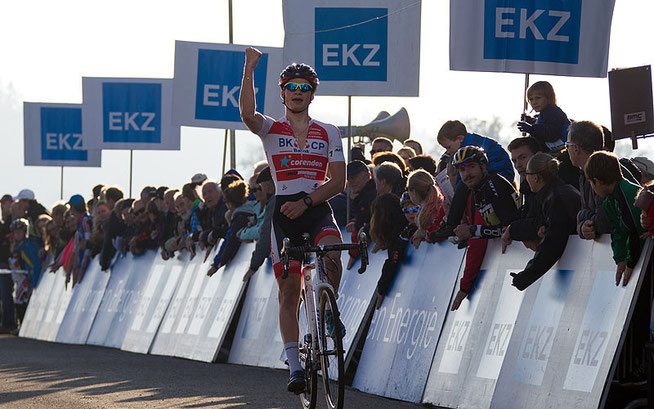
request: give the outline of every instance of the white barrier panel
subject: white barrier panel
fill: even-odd
[[[204,290],[198,306],[187,329],[187,334],[196,341],[194,344],[191,359],[207,362],[213,362],[217,357],[234,314],[244,290],[245,286],[243,278],[248,268],[252,252],[254,248],[254,243],[242,243],[238,252],[229,264],[210,278]]]
[[[407,248],[407,256],[379,310],[375,311],[362,353],[353,386],[363,391],[397,399],[417,402],[421,400],[431,364],[465,251],[457,251],[449,242],[433,245],[423,244],[417,251],[413,247]]]
[[[24,317],[19,332],[19,337],[32,338],[37,338],[41,326],[47,311],[49,299],[51,295],[51,291],[55,280],[55,274],[43,271],[38,286],[33,291]]]
[[[501,244],[499,240],[490,240],[478,278],[472,291],[462,303],[457,311],[448,313],[441,340],[438,346],[423,398],[423,402],[446,407],[488,408],[492,398],[496,381],[502,365],[524,294],[512,287],[511,272],[521,271],[534,253],[518,243],[508,247],[506,254],[501,255]]]
[[[179,282],[185,263],[177,259],[171,260],[164,260],[160,257],[156,256],[140,300],[136,304],[135,315],[125,337],[121,349],[133,352],[148,353],[161,322]]]
[[[592,408],[601,407],[604,403],[616,361],[617,352],[622,345],[635,300],[634,296],[641,284],[643,261],[649,259],[652,240],[648,241],[627,287],[615,286],[615,269],[608,234],[597,241],[584,241],[575,237],[570,240],[563,256],[556,267],[528,289],[513,332],[491,404],[490,408],[524,407],[535,408]]]
[[[229,355],[228,363],[284,369],[286,367],[282,361],[283,344],[279,330],[278,317],[279,308],[278,299],[278,289],[271,263],[267,261],[250,279],[239,321]]]
[[[110,278],[110,273],[107,271],[103,272],[97,259],[92,260],[82,280],[72,291],[72,296],[57,334],[55,341],[57,342],[73,344],[85,344],[108,283]]]
[[[39,327],[36,339],[47,341],[54,341],[56,338],[60,324],[61,324],[72,295],[71,283],[68,283],[68,289],[65,288],[65,272],[63,268],[59,268],[54,275],[54,279],[41,325]]]
[[[111,269],[111,277],[106,289],[103,299],[88,337],[87,343],[89,344],[120,348],[134,313],[133,308],[134,300],[139,298],[147,277],[147,273],[157,254],[153,252],[147,252],[141,256],[135,257],[129,253],[118,259]]]

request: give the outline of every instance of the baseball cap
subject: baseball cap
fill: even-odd
[[[207,180],[207,175],[203,173],[197,173],[191,178],[191,182],[196,184],[199,185],[203,183]]]
[[[11,222],[9,228],[10,232],[12,232],[18,229],[22,228],[26,229],[28,225],[28,223],[26,219],[20,218],[16,219]]]
[[[68,204],[75,205],[84,205],[85,203],[85,201],[82,195],[76,194],[75,194],[69,199]]]
[[[654,162],[653,162],[649,159],[645,157],[636,157],[632,159],[632,160],[637,167],[650,178],[654,179]]]
[[[16,201],[25,199],[26,200],[34,200],[35,196],[33,191],[29,189],[22,189],[14,199]]]
[[[347,164],[347,177],[350,177],[365,172],[369,172],[369,169],[367,165],[362,161],[359,160],[355,160]]]
[[[152,198],[156,197],[156,194],[157,190],[155,187],[151,186],[147,186],[142,189],[142,190],[140,194],[140,198],[143,199]]]
[[[261,183],[272,180],[272,176],[271,174],[270,167],[266,167],[259,173],[256,179],[256,183]]]

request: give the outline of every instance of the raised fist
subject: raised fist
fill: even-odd
[[[249,68],[254,69],[257,65],[259,59],[262,55],[262,53],[257,49],[252,47],[248,47],[245,51],[245,64],[247,68]]]

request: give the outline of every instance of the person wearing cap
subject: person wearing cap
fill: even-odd
[[[13,290],[14,284],[10,274],[0,274],[0,309],[2,313],[0,316],[0,334],[5,333],[10,333],[16,329],[16,314],[13,296]],[[10,195],[4,195],[0,201],[2,204],[2,218],[0,221],[0,269],[9,269],[10,245],[10,241],[8,235],[11,233],[9,229],[11,221],[8,204],[10,205],[13,201]]]
[[[649,159],[645,157],[639,156],[641,157],[633,157],[632,161],[640,170],[641,174],[641,178],[640,182],[643,186],[654,180],[654,163]]]
[[[18,204],[21,213],[30,221],[29,229],[30,236],[37,233],[33,230],[36,225],[38,218],[41,214],[49,214],[44,206],[37,202],[34,192],[29,189],[23,189],[13,198]]]
[[[208,178],[206,174],[202,173],[196,173],[191,179],[191,183],[195,184],[197,186],[202,186]]]
[[[147,206],[147,203],[152,199],[156,197],[156,195],[157,189],[153,186],[147,186],[142,189],[142,190],[140,194],[140,199],[144,201],[144,206]]]
[[[74,236],[74,240],[73,255],[71,260],[72,264],[72,285],[74,286],[81,281],[81,280],[90,260],[90,250],[88,245],[91,234],[91,222],[84,197],[76,193],[69,199],[68,203],[72,217],[76,218],[76,228]]]
[[[377,195],[376,185],[369,168],[363,161],[358,160],[354,160],[347,165],[347,184],[349,196],[351,203],[351,209],[350,219],[346,226],[346,231],[351,233],[351,239],[352,243],[358,242],[358,234],[359,230],[366,226],[365,232],[368,234],[371,217],[371,205]],[[358,251],[350,249],[347,267],[348,271],[357,259],[359,255]]]
[[[17,219],[12,221],[9,227],[10,234],[10,238],[13,244],[12,251],[17,257],[19,266],[23,269],[27,271],[27,278],[26,282],[21,282],[17,288],[15,302],[16,300],[16,310],[18,318],[21,322],[24,316],[32,289],[38,285],[42,270],[42,265],[39,256],[40,246],[35,239],[27,236],[29,220],[23,219]],[[24,297],[22,295],[24,290]]]
[[[275,202],[274,204],[275,187],[269,167],[265,167],[257,177],[256,182],[261,190],[261,193],[266,197],[266,202],[263,221],[259,227],[259,238],[256,242],[255,249],[251,256],[249,268],[244,276],[243,281],[248,281],[251,276],[255,273],[270,255],[271,237],[270,235],[272,222],[272,214],[274,210]]]

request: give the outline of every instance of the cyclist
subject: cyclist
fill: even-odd
[[[261,138],[276,188],[275,204],[272,221],[271,238],[272,261],[279,290],[279,324],[291,375],[286,389],[297,394],[305,391],[306,381],[298,356],[298,344],[299,332],[297,316],[301,284],[300,275],[301,261],[291,260],[287,279],[282,278],[283,267],[279,253],[284,236],[290,238],[292,246],[303,245],[302,234],[308,231],[314,244],[341,244],[342,240],[330,207],[327,201],[344,190],[345,182],[345,163],[339,131],[335,126],[314,120],[308,115],[308,108],[313,99],[319,81],[314,69],[305,64],[294,63],[286,67],[280,75],[281,98],[285,108],[285,116],[277,120],[257,112],[253,77],[261,52],[254,48],[247,48],[239,104],[242,120],[250,130]],[[328,279],[337,293],[342,269],[339,252],[331,252],[325,260]],[[326,324],[330,334],[337,327],[344,336],[343,324],[327,317]]]

